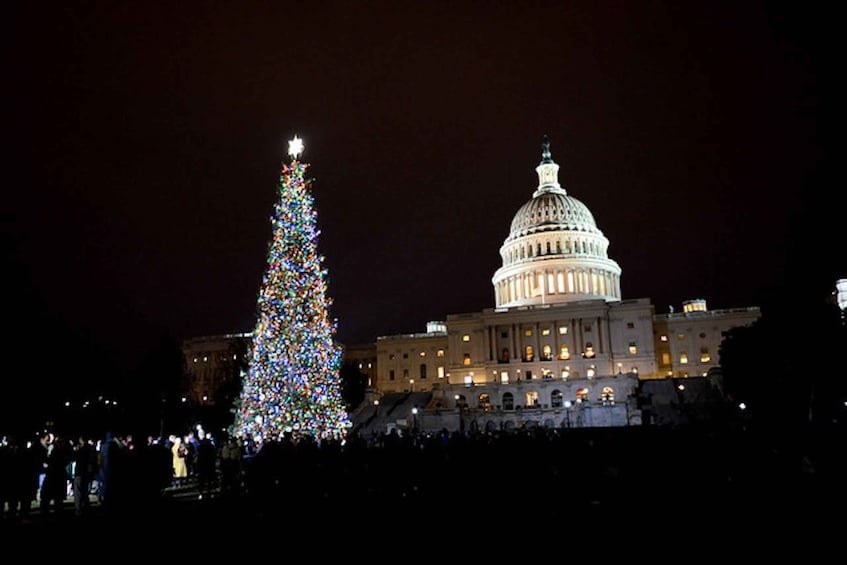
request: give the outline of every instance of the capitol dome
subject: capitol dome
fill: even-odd
[[[598,233],[593,216],[587,207],[580,201],[566,194],[563,189],[545,191],[523,205],[516,214],[511,225],[509,238],[520,237],[529,233],[534,233],[538,231],[564,229]]]
[[[502,264],[492,279],[497,307],[507,307],[562,303],[597,298],[612,301],[620,300],[620,267],[607,256],[608,240],[597,227],[593,215],[584,203],[568,194],[558,181],[559,165],[552,160],[549,141],[545,135],[542,145],[542,160],[536,169],[540,183],[530,199],[518,210],[512,221],[509,234],[500,249]]]

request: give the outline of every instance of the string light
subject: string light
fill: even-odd
[[[267,268],[262,281],[257,302],[257,318],[252,345],[250,367],[244,378],[242,393],[238,402],[233,433],[254,438],[277,438],[290,431],[318,438],[343,438],[351,424],[342,399],[340,381],[341,350],[334,340],[336,328],[329,315],[332,302],[327,293],[327,271],[323,266],[324,258],[317,253],[318,231],[314,200],[310,192],[311,180],[306,179],[308,164],[297,161],[303,142],[296,137],[290,144],[291,163],[283,165],[278,186],[279,197],[271,219],[273,232],[267,255]]]

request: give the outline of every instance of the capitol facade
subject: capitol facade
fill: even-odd
[[[608,255],[609,243],[585,203],[570,195],[558,180],[559,166],[553,159],[549,142],[545,136],[537,171],[538,183],[529,200],[517,210],[500,251],[502,265],[492,276],[495,307],[477,312],[447,314],[444,321],[432,321],[422,333],[378,336],[375,348],[351,348],[345,351],[345,362],[355,362],[371,379],[367,400],[352,414],[359,431],[385,431],[394,428],[422,431],[505,430],[528,426],[569,427],[641,425],[641,413],[635,400],[639,385],[646,380],[705,376],[719,365],[718,352],[724,331],[754,322],[761,315],[757,307],[711,311],[702,298],[685,302],[681,312],[657,315],[649,298],[624,299],[621,294],[621,267]]]

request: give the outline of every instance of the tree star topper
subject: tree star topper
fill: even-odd
[[[289,141],[289,146],[288,153],[292,158],[297,159],[303,151],[304,147],[303,141],[296,134],[293,139]]]

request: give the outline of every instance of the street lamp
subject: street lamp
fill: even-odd
[[[413,434],[415,434],[417,429],[417,418],[418,410],[417,406],[416,406],[412,408],[413,422],[413,429],[412,427]]]

